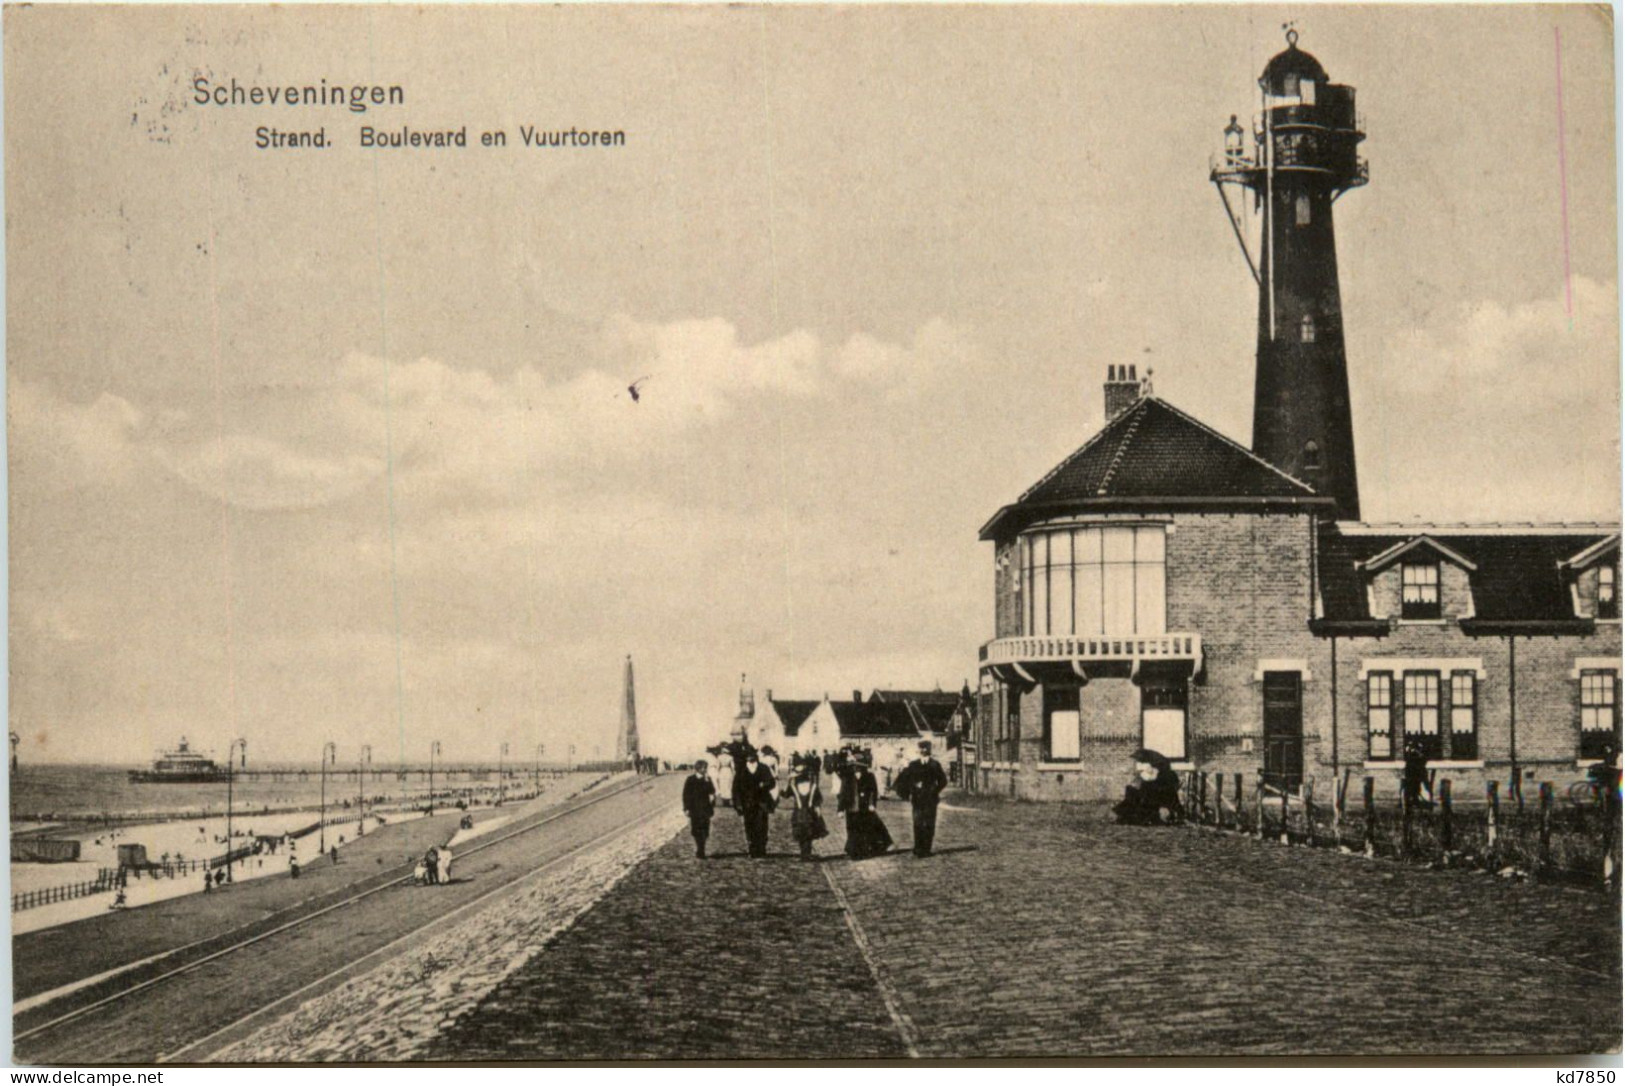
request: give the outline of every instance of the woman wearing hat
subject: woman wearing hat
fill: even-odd
[[[861,859],[887,852],[892,847],[892,839],[887,828],[875,810],[879,795],[878,784],[870,768],[871,756],[868,751],[855,751],[847,759],[841,774],[842,783],[838,797],[838,808],[845,816],[847,830],[845,852],[850,859]]]
[[[1178,775],[1174,772],[1168,759],[1157,751],[1142,748],[1133,753],[1134,777],[1125,789],[1124,799],[1113,809],[1119,824],[1154,825],[1177,821],[1184,816],[1179,794],[1180,786]]]
[[[792,836],[796,840],[802,861],[812,860],[812,843],[828,834],[820,809],[822,798],[818,783],[817,762],[815,756],[804,760],[796,759],[795,774],[788,794],[792,802],[791,819]]]

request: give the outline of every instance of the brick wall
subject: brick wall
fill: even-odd
[[[1198,633],[1203,639],[1204,669],[1189,689],[1189,754],[1200,769],[1253,774],[1262,766],[1262,693],[1257,675],[1261,660],[1282,660],[1307,669],[1303,686],[1306,764],[1314,758],[1330,708],[1328,643],[1309,634],[1313,525],[1307,514],[1177,514],[1173,518],[1166,546],[1167,630]],[[1031,799],[1091,799],[1118,795],[1127,776],[1129,755],[1141,744],[1140,688],[1129,681],[1124,667],[1121,674],[1095,678],[1080,690],[1081,760],[1076,766],[1040,766],[1048,756],[1043,715],[1043,686],[1020,692],[1021,768],[1015,779],[1016,794]],[[1019,633],[1019,603],[1013,575],[995,577],[1000,637]],[[1131,523],[1145,518],[1118,516],[1099,519]],[[995,773],[988,776],[994,792],[1004,790]]]
[[[1470,767],[1451,767],[1446,774],[1479,792],[1485,778],[1506,780],[1511,755],[1512,695],[1507,638],[1469,637],[1453,625],[1401,624],[1383,639],[1338,639],[1339,764],[1356,767],[1356,775],[1397,776],[1398,768],[1368,765],[1366,686],[1360,676],[1360,664],[1397,659],[1471,659],[1481,661],[1484,672],[1476,687],[1480,771]],[[1603,623],[1591,637],[1518,637],[1516,647],[1516,718],[1518,759],[1536,780],[1571,781],[1584,776],[1576,764],[1579,745],[1579,681],[1569,676],[1579,657],[1620,657],[1620,626]],[[1398,685],[1403,662],[1391,665]],[[1329,745],[1324,761],[1330,763]]]

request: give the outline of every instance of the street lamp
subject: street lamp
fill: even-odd
[[[573,772],[573,758],[576,751],[575,745],[573,743],[568,745],[568,752],[569,756],[567,760],[567,769]]]
[[[321,784],[320,831],[319,852],[326,853],[325,834],[325,781],[328,765],[336,761],[336,744],[330,741],[325,744],[322,751],[321,768]]]
[[[359,809],[357,838],[364,836],[365,808],[365,774],[370,765],[372,758],[372,747],[364,744],[361,748],[361,754],[358,760],[358,805]]]
[[[232,869],[233,823],[232,815],[233,805],[233,756],[241,746],[243,764],[246,768],[246,740],[241,737],[232,741],[229,747],[226,762],[228,781],[228,799],[226,844],[227,848],[225,860],[226,864],[226,877],[228,882],[234,882]]]
[[[509,746],[508,742],[502,742],[499,749],[499,794],[496,806],[502,806],[505,799],[504,759],[509,753]]]
[[[545,744],[537,744],[536,749],[535,786],[539,793],[540,788],[540,762],[542,757],[545,752]]]
[[[441,742],[432,740],[430,749],[429,772],[428,806],[427,815],[433,816],[434,782],[434,757],[441,752]]]

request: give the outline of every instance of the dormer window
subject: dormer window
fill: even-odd
[[[1617,593],[1617,576],[1616,569],[1611,563],[1598,567],[1598,574],[1596,614],[1597,619],[1618,619],[1620,615]]]
[[[1401,599],[1403,619],[1431,620],[1441,618],[1439,567],[1438,562],[1405,562],[1402,566]]]

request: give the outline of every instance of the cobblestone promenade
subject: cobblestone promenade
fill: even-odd
[[[786,819],[775,819],[772,860],[749,862],[736,816],[719,810],[710,862],[695,862],[686,832],[664,845],[567,930],[441,1031],[422,1056],[445,1059],[933,1057],[1583,1052],[1616,1049],[1621,1031],[1618,906],[1600,891],[1508,882],[1484,875],[1426,870],[1188,830],[1145,830],[1107,825],[1099,808],[953,798],[940,819],[937,856],[923,862],[903,853],[853,864],[838,855],[839,834],[821,843],[826,863],[802,864],[790,854]],[[908,843],[907,809],[886,803],[884,812],[901,847]]]

